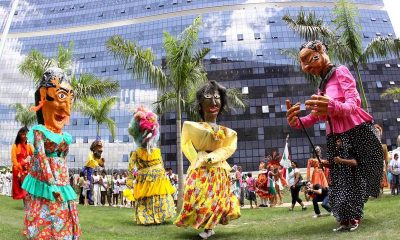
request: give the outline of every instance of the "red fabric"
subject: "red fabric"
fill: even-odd
[[[17,169],[17,167],[13,166],[12,191],[12,198],[16,200],[23,199],[25,198],[27,194],[25,190],[21,188],[24,179],[28,173],[30,163],[26,161],[26,158],[32,154],[32,152],[29,147],[25,144],[18,144],[18,150],[16,153],[16,158],[18,163],[21,167],[23,169]]]

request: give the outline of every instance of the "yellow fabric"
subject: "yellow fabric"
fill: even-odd
[[[136,151],[131,153],[130,160],[128,167],[128,177],[127,182],[132,185],[134,177],[133,175],[134,167],[137,166],[138,172],[134,186],[134,198],[137,199],[153,196],[160,195],[172,194],[176,191],[166,175],[165,170],[163,167],[161,153],[159,148],[154,148],[149,154],[145,148],[138,148]]]
[[[133,192],[130,188],[126,188],[123,192],[123,196],[129,200],[131,201],[135,201],[134,194],[133,196]]]
[[[160,224],[172,218],[175,214],[174,205],[174,201],[171,195],[156,195],[158,196],[146,197],[141,199],[137,199],[135,204],[136,220],[137,224],[145,225]]]
[[[85,165],[86,167],[95,168],[99,166],[99,163],[100,159],[96,159],[93,154],[94,153],[89,153],[88,156],[87,160]]]
[[[188,121],[184,121],[182,131],[181,146],[183,152],[191,164],[188,170],[188,172],[192,169],[198,168],[202,166],[222,168],[230,172],[231,168],[226,161],[235,151],[237,147],[237,133],[233,130],[222,126],[221,125],[216,133],[210,125],[206,123],[200,123]]]
[[[201,228],[212,229],[218,224],[228,224],[230,220],[236,219],[240,217],[240,206],[238,198],[233,193],[231,189],[231,184],[228,173],[225,169],[219,168],[211,168],[201,167],[203,168],[192,169],[187,175],[184,192],[183,206],[180,214],[175,221],[174,224],[179,227],[192,227],[196,229]]]

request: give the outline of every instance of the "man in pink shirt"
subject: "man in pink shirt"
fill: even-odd
[[[368,196],[379,197],[383,165],[383,152],[380,142],[374,133],[373,118],[360,107],[360,97],[356,87],[356,82],[347,67],[343,66],[336,67],[331,63],[327,54],[327,46],[319,41],[311,41],[302,45],[299,54],[301,65],[303,71],[321,77],[318,93],[305,102],[306,110],[311,110],[310,114],[299,119],[300,103],[291,106],[290,101],[287,101],[288,108],[287,119],[290,126],[294,128],[301,128],[301,122],[306,127],[310,127],[320,121],[327,121],[327,159],[323,164],[329,164],[331,183],[329,197],[333,215],[341,225],[333,231],[353,230],[357,229],[363,216],[364,203],[368,200]]]

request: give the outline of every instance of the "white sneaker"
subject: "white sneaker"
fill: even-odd
[[[321,217],[321,214],[317,214],[313,216],[313,218],[317,218]]]
[[[212,230],[208,231],[206,233],[206,231],[199,233],[199,235],[202,239],[206,239],[210,237],[216,233]]]

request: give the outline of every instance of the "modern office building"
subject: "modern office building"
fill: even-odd
[[[200,33],[199,47],[212,48],[205,61],[209,79],[217,80],[227,87],[240,89],[248,98],[249,106],[244,110],[232,111],[222,117],[220,123],[236,130],[239,136],[238,149],[228,163],[242,165],[245,171],[256,170],[261,159],[275,148],[282,152],[287,134],[290,134],[290,149],[292,157],[304,166],[306,159],[310,156],[311,148],[304,134],[300,131],[289,129],[285,117],[285,99],[303,102],[316,91],[316,87],[311,86],[291,60],[281,54],[280,49],[300,47],[301,41],[282,21],[282,16],[288,13],[294,17],[301,8],[313,11],[331,25],[333,0],[320,1],[300,0],[150,0],[137,1],[129,0],[51,0],[19,0],[14,12],[11,1],[0,0],[0,20],[1,32],[8,32],[7,21],[10,12],[12,17],[8,35],[4,36],[5,45],[0,62],[0,165],[9,165],[11,145],[20,126],[14,120],[15,112],[9,105],[17,102],[27,104],[33,102],[34,84],[18,72],[18,65],[31,49],[37,49],[47,56],[54,56],[60,44],[67,46],[70,41],[74,42],[75,74],[92,73],[104,78],[110,77],[119,81],[121,86],[118,103],[111,114],[117,123],[117,138],[112,140],[106,127],[102,125],[101,136],[106,144],[104,152],[108,168],[123,168],[127,167],[128,155],[134,145],[126,129],[132,116],[130,109],[141,104],[148,106],[157,99],[157,91],[141,81],[133,78],[130,74],[105,48],[105,41],[115,34],[137,41],[140,46],[152,48],[157,56],[156,64],[161,64],[164,53],[162,48],[163,30],[178,35],[196,16],[202,15],[203,27]],[[380,94],[389,87],[399,86],[400,62],[393,60],[373,62],[361,71],[371,110],[377,122],[382,124],[385,130],[383,141],[393,148],[399,131],[400,105],[397,100],[381,99]],[[395,36],[390,20],[381,0],[355,0],[355,4],[359,10],[364,46],[376,36]],[[65,129],[74,136],[69,155],[70,167],[77,168],[82,166],[86,158],[90,144],[96,137],[96,124],[76,111]],[[168,113],[162,116],[161,146],[166,166],[176,167],[176,130],[174,113]],[[314,143],[325,146],[325,123],[321,123],[308,130]]]

